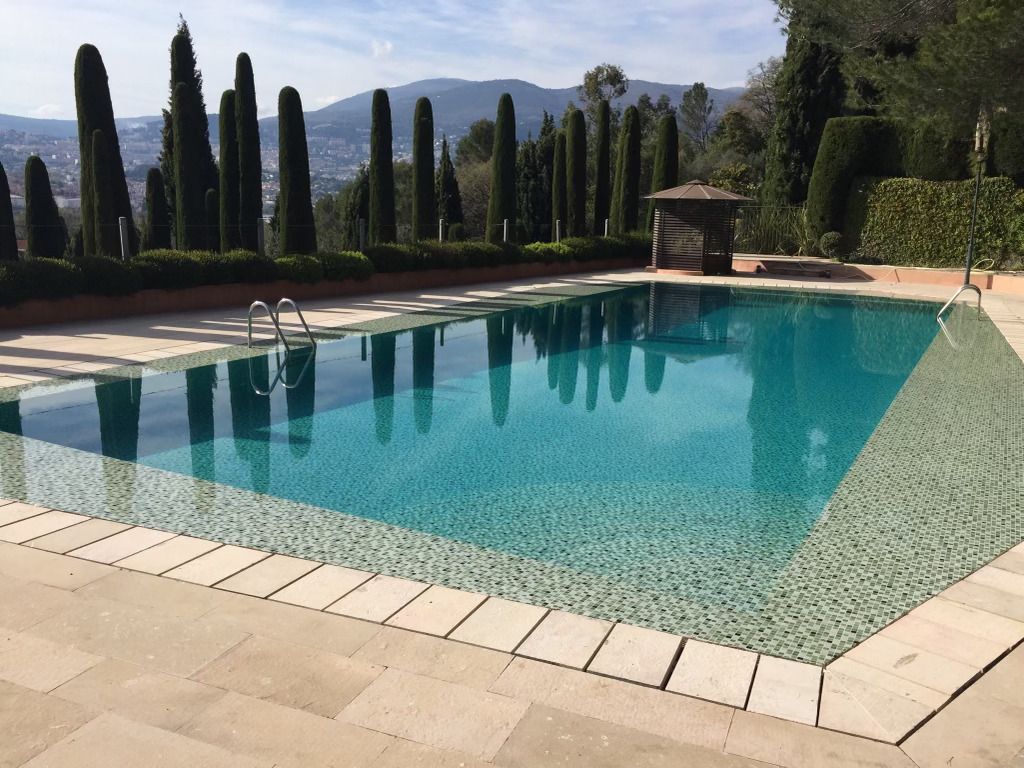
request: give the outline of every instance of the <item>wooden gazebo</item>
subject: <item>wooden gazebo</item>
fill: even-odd
[[[694,180],[683,185],[647,196],[655,205],[651,270],[714,275],[731,273],[732,268],[733,246],[737,207],[751,198],[711,186],[702,181]]]

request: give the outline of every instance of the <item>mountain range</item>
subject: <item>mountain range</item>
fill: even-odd
[[[432,100],[436,131],[452,136],[462,136],[472,122],[484,117],[493,119],[500,94],[507,92],[512,95],[516,110],[517,132],[522,137],[538,131],[544,111],[559,116],[570,101],[580,102],[576,87],[549,89],[521,80],[475,81],[451,78],[439,78],[418,81],[388,89],[393,117],[393,133],[397,143],[406,143],[411,137],[414,106],[418,97],[425,96]],[[305,113],[307,134],[329,138],[341,138],[357,142],[369,134],[372,91],[366,91]],[[76,120],[42,119],[0,114],[0,131],[14,131],[47,138],[74,138],[77,134]],[[676,104],[691,86],[632,80],[625,96],[615,100],[614,106],[633,105],[642,94],[647,93],[655,100],[664,93]],[[116,119],[119,134],[159,134],[162,121],[160,115]],[[744,88],[707,89],[719,113],[741,96]],[[266,139],[276,139],[277,127],[276,115],[261,119],[261,135]],[[210,115],[211,140],[217,141],[217,115]]]

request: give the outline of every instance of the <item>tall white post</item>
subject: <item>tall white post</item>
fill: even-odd
[[[266,254],[265,231],[265,219],[261,217],[256,221],[257,228],[256,232],[257,236],[257,252],[259,256],[264,257]]]
[[[610,221],[608,217],[604,221],[604,236],[607,237],[609,236],[609,225]]]
[[[127,218],[122,216],[119,220],[120,240],[122,260],[128,261],[130,255],[130,249],[129,234]]]
[[[509,221],[506,217],[503,221],[503,242],[507,243],[509,239]]]
[[[444,242],[444,218],[439,218],[438,223],[438,241],[442,243]]]

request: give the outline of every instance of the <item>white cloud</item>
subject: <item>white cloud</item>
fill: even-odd
[[[379,40],[375,39],[371,41],[371,50],[373,58],[378,59],[387,57],[392,53],[394,46],[390,40]]]
[[[44,104],[37,107],[30,112],[32,116],[40,118],[52,118],[57,117],[63,113],[64,109],[61,105],[55,104]]]
[[[315,103],[320,106],[325,106],[334,103],[342,98],[336,95],[330,95],[328,96],[319,96],[314,99]]]
[[[168,48],[180,10],[189,21],[204,79],[207,106],[215,110],[222,90],[233,86],[235,55],[244,49],[252,56],[260,115],[274,113],[280,88],[291,84],[318,106],[327,103],[311,94],[353,94],[385,85],[443,76],[483,79],[519,78],[547,87],[566,87],[577,83],[585,70],[603,61],[621,64],[631,78],[680,83],[702,80],[711,86],[739,85],[756,62],[781,53],[785,42],[778,33],[773,0],[630,0],[433,0],[429,3],[344,0],[251,0],[242,4],[189,0],[170,6],[158,0],[79,0],[37,0],[13,4],[5,16],[4,55],[7,60],[33,62],[21,77],[10,77],[0,92],[0,113],[30,114],[45,107],[53,117],[74,117],[73,63],[78,45],[90,41],[100,49],[107,67],[115,113],[123,117],[156,115],[167,100]]]

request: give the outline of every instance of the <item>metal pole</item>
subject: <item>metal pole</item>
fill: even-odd
[[[982,163],[979,157],[978,165],[976,173],[969,238],[965,268],[964,281],[965,286],[970,284],[972,267],[974,258],[976,222],[977,216],[982,175]]]
[[[121,254],[122,260],[127,261],[130,256],[130,245],[127,218],[122,216],[119,219]]]
[[[509,221],[506,217],[503,221],[503,242],[507,243],[509,239]]]
[[[561,238],[561,219],[555,221],[555,241],[556,243],[560,242]]]
[[[610,221],[607,217],[604,221],[604,237],[608,237],[609,235],[609,231]]]
[[[444,243],[444,219],[439,217],[438,224],[438,241]]]
[[[264,257],[266,254],[265,231],[265,221],[263,217],[258,218],[256,223],[257,245],[257,252],[259,256]]]

